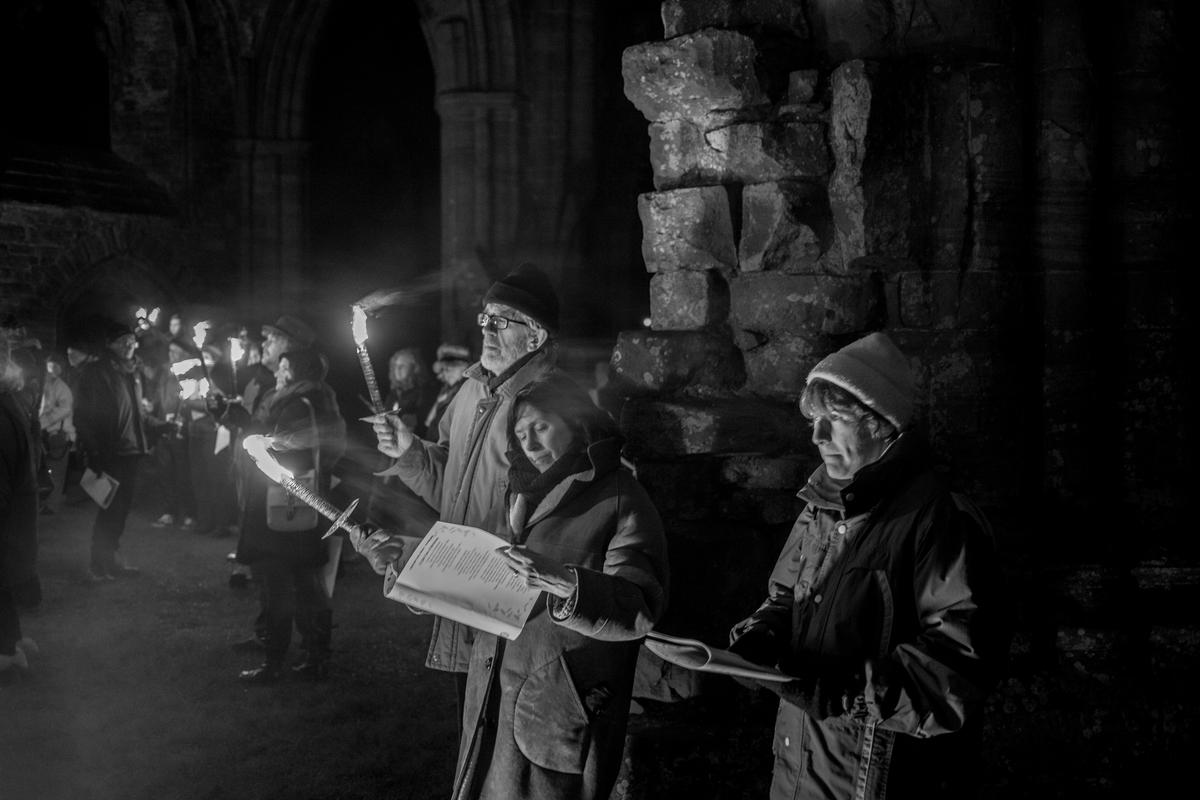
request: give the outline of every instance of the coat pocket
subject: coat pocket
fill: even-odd
[[[522,685],[517,695],[514,712],[514,738],[522,754],[533,764],[552,771],[581,775],[587,756],[591,735],[588,716],[575,688],[574,683],[562,655],[556,659],[531,673]]]

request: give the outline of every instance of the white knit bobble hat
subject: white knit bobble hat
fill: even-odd
[[[806,385],[815,379],[822,379],[845,390],[889,421],[899,430],[903,430],[912,419],[915,395],[915,381],[908,360],[888,336],[880,332],[875,332],[859,339],[828,356],[816,365],[807,376]]]

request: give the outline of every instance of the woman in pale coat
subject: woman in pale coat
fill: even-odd
[[[530,385],[515,398],[510,414],[509,514],[513,545],[506,553],[512,569],[543,592],[519,637],[512,642],[479,632],[470,663],[455,797],[476,800],[607,799],[619,771],[639,642],[661,616],[666,603],[667,559],[662,523],[648,495],[619,460],[620,441],[611,420],[591,404],[585,392],[569,378],[554,376]]]

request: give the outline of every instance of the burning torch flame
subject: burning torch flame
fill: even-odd
[[[208,321],[202,321],[197,323],[193,327],[193,342],[198,350],[203,347],[207,332],[211,325]]]
[[[360,346],[364,344],[368,339],[367,328],[367,316],[365,311],[362,306],[355,304],[352,308],[353,317],[352,322],[352,330],[355,343]]]
[[[271,437],[263,435],[249,435],[244,438],[243,447],[254,461],[260,470],[274,482],[279,483],[285,479],[293,478],[292,473],[277,462],[268,450],[272,443]]]
[[[231,362],[236,363],[243,357],[244,351],[243,345],[240,339],[236,337],[229,337],[230,356]]]
[[[180,379],[180,390],[179,394],[180,398],[184,400],[197,398],[205,396],[210,392],[210,385],[208,380],[203,378],[199,379],[189,379]]]
[[[148,313],[145,307],[138,307],[135,312],[135,320],[141,320],[147,318]]]
[[[160,317],[161,309],[156,307],[150,311],[148,317],[149,322],[153,325],[157,325],[159,317]]]
[[[172,364],[170,368],[172,373],[177,377],[184,375],[189,371],[195,368],[199,368],[201,365],[200,359],[193,358],[183,359]]]

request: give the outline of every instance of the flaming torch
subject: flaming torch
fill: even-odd
[[[352,327],[353,335],[360,364],[367,386],[373,413],[378,415],[384,411],[383,402],[366,346],[367,336],[367,313],[361,305],[355,304],[351,306],[353,314]]]
[[[259,435],[249,435],[244,438],[243,447],[261,471],[288,492],[333,522],[322,538],[327,538],[342,528],[350,535],[352,544],[357,545],[366,535],[360,526],[349,520],[359,501],[355,499],[346,510],[341,510],[295,480],[293,474],[281,465],[268,451],[272,441],[269,436]]]

